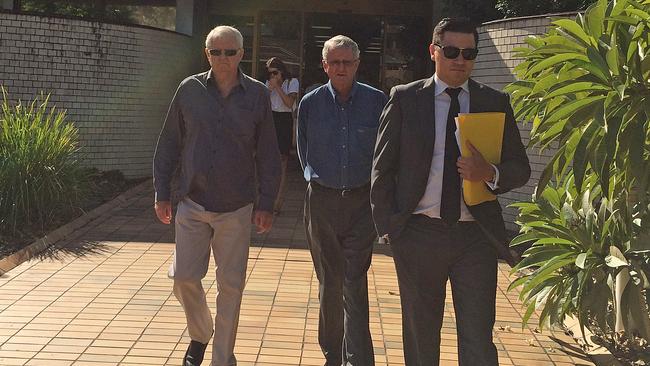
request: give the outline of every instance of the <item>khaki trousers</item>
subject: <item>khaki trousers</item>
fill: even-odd
[[[244,289],[250,238],[252,203],[233,212],[221,213],[210,212],[189,198],[185,198],[178,205],[175,222],[176,242],[174,260],[169,270],[169,275],[174,281],[173,292],[183,307],[186,317],[189,336],[193,340],[203,343],[208,343],[214,331],[211,366],[236,365],[234,349],[242,295]],[[208,270],[210,251],[212,249],[216,270],[217,291],[216,300],[216,313],[213,326],[212,318],[201,282]]]

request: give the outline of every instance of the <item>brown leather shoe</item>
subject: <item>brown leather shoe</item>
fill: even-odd
[[[199,366],[203,362],[204,354],[208,344],[203,344],[197,341],[192,340],[189,345],[184,357],[182,366]]]

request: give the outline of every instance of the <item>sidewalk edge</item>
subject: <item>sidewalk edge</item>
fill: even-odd
[[[111,200],[83,214],[72,221],[48,233],[16,252],[10,255],[0,259],[0,276],[3,275],[36,255],[57,242],[64,239],[76,230],[121,204],[151,186],[150,180],[147,180],[124,192]]]

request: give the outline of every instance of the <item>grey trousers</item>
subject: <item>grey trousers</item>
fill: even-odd
[[[390,241],[397,273],[402,309],[404,354],[406,366],[439,366],[441,332],[444,311],[447,279],[450,279],[456,319],[459,366],[498,366],[497,350],[491,337],[495,320],[495,307],[497,278],[497,260],[496,253],[477,224],[468,222],[449,225],[438,219],[432,219],[422,215],[412,215],[400,237]]]
[[[376,235],[371,216],[369,197],[369,186],[351,191],[343,196],[341,191],[327,188],[310,183],[305,197],[305,223],[308,242],[319,283],[319,300],[320,304],[318,337],[321,348],[326,359],[326,366],[374,366],[374,355],[369,325],[369,312],[367,278],[367,272],[371,263],[373,243]]]
[[[203,343],[208,343],[214,331],[211,366],[237,365],[234,351],[242,294],[244,289],[250,238],[252,203],[233,212],[217,213],[207,211],[200,205],[186,197],[178,206],[175,220],[176,240],[174,259],[168,274],[174,281],[173,292],[183,307],[186,317],[189,336],[193,340]],[[201,281],[207,273],[211,249],[213,254],[216,270],[217,292],[214,325]]]

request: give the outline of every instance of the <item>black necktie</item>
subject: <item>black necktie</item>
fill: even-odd
[[[460,155],[455,134],[456,128],[455,118],[460,111],[460,106],[458,98],[461,88],[447,88],[446,93],[450,96],[451,100],[449,111],[447,118],[444,163],[442,191],[441,199],[440,214],[442,219],[450,223],[456,223],[460,217],[460,208],[461,180],[457,168],[456,163]]]

